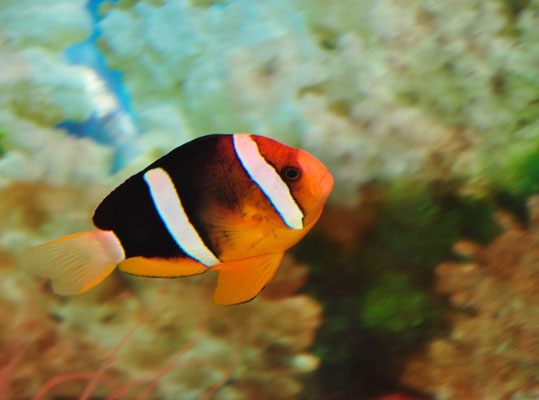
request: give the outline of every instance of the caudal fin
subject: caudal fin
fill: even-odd
[[[95,231],[91,232],[83,232],[67,236],[38,246],[30,250],[28,259],[26,263],[28,270],[33,274],[51,279],[52,287],[57,294],[66,295],[71,295],[83,293],[96,285],[109,275],[120,262],[125,259],[125,254],[121,243],[112,231]]]

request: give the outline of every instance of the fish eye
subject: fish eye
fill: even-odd
[[[285,166],[281,171],[281,175],[284,180],[288,182],[293,182],[299,180],[301,176],[301,172],[299,168],[294,166]]]

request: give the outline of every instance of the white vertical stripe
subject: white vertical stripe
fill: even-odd
[[[233,140],[235,151],[243,166],[251,178],[260,188],[272,204],[287,226],[293,229],[303,229],[303,214],[291,194],[289,188],[283,181],[280,176],[271,165],[269,165],[259,151],[257,144],[252,138],[250,134],[233,134]]]
[[[173,183],[167,172],[161,168],[148,170],[144,175],[144,179],[147,184],[155,206],[160,216],[168,231],[178,246],[188,255],[208,267],[221,263],[206,246],[189,220],[185,212],[180,199]]]

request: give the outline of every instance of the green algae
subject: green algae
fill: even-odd
[[[0,157],[2,156],[6,153],[5,142],[4,144],[4,139],[7,135],[4,131],[0,131]]]
[[[525,205],[527,196],[539,193],[539,140],[535,139],[528,142],[526,146],[521,146],[513,151],[507,153],[506,158],[495,160],[485,160],[484,169],[484,177],[490,181],[490,195],[495,201],[499,208],[518,216],[523,222],[526,218],[527,213]],[[539,112],[536,117],[539,119]]]
[[[496,202],[499,208],[504,210],[516,216],[519,220],[523,222],[527,220],[528,214],[526,207],[526,199],[531,195],[539,193],[539,143],[518,153],[507,157],[501,165],[494,165],[492,169],[488,171],[488,175],[492,181],[492,191],[491,196]]]
[[[428,296],[425,292],[412,286],[405,275],[389,274],[381,277],[365,294],[360,312],[363,326],[370,328],[385,330],[397,333],[403,332],[428,322],[437,322],[436,310]]]
[[[501,2],[506,12],[510,17],[512,19],[516,19],[522,11],[526,9],[529,5],[531,1],[532,0],[501,0]]]
[[[539,143],[522,154],[514,157],[509,160],[507,168],[507,174],[508,178],[506,182],[507,188],[513,195],[521,199],[525,198],[532,194],[539,192]]]

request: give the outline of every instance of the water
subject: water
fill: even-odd
[[[48,0],[11,2],[0,0],[0,270],[0,397],[8,399],[335,399],[398,400],[421,399],[538,399],[539,344],[537,246],[539,146],[539,5],[533,1],[418,1],[402,3],[389,0],[304,1],[86,1]],[[254,301],[228,308],[212,304],[216,273],[176,279],[137,278],[117,271],[95,288],[78,296],[56,296],[47,282],[32,276],[23,268],[23,256],[30,247],[69,234],[92,229],[92,211],[115,186],[180,144],[213,132],[254,132],[309,151],[329,167],[336,184],[322,217],[313,230],[287,253],[275,277]]]

